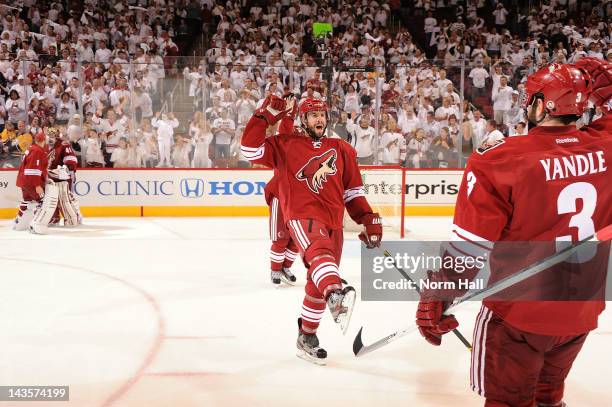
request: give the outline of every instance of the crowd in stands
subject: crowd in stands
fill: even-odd
[[[30,1],[0,5],[0,167],[16,167],[35,136],[40,131],[60,133],[75,146],[81,166],[116,166],[127,165],[142,166],[158,161],[158,139],[162,138],[164,119],[154,113],[154,107],[161,107],[161,86],[167,73],[173,68],[172,57],[181,53],[178,40],[197,31],[187,26],[189,5],[180,8],[168,7],[167,1],[137,2],[101,0],[69,1]],[[138,156],[125,159],[120,152],[124,146],[139,146]]]
[[[400,165],[410,167],[461,167],[471,152],[502,138],[527,134],[527,123],[520,105],[524,82],[529,74],[550,62],[571,63],[585,55],[612,60],[612,31],[608,22],[612,7],[608,1],[578,2],[574,0],[528,1],[440,0],[406,2],[366,0],[356,2],[338,1],[187,1],[141,0],[128,2],[86,1],[79,7],[67,7],[65,3],[36,2],[19,10],[1,5],[0,58],[0,165],[12,165],[40,128],[61,132],[78,148],[80,166],[117,167],[202,167],[251,166],[239,154],[240,136],[250,116],[268,94],[323,98],[330,103],[329,136],[343,138],[355,146],[360,164]],[[172,57],[185,52],[177,38],[193,31],[194,22],[209,37],[202,57],[177,67]],[[189,116],[168,106],[163,84],[169,77],[185,80],[184,98],[190,102]],[[334,33],[318,40],[312,37],[312,23],[329,22]],[[592,110],[584,115],[586,121],[601,113]]]

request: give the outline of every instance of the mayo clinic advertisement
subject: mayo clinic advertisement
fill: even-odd
[[[265,185],[272,175],[272,170],[184,170],[168,170],[124,169],[110,170],[80,169],[77,174],[73,190],[82,207],[146,206],[222,206],[255,207],[265,206],[264,195]],[[406,206],[417,206],[454,205],[463,171],[430,171],[406,170],[405,180]],[[401,205],[402,183],[402,169],[363,169],[362,173],[365,192],[372,204]],[[21,190],[15,186],[17,172],[13,170],[0,171],[0,208],[5,209],[16,208],[21,198]]]

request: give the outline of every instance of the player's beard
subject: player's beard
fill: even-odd
[[[526,115],[528,122],[528,129],[534,128],[538,126],[539,122],[537,121],[536,114],[536,108],[532,106],[529,106],[526,110]]]
[[[313,139],[318,140],[323,137],[325,136],[325,131],[327,126],[326,122],[325,124],[321,124],[317,123],[316,125],[307,127],[307,131],[308,133]]]

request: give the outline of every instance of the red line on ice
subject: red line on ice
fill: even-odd
[[[5,260],[29,263],[45,264],[60,267],[64,269],[72,269],[86,272],[107,278],[115,281],[139,293],[152,307],[157,318],[157,332],[153,344],[147,353],[137,370],[133,373],[131,377],[127,380],[104,401],[101,405],[103,407],[111,406],[128,392],[142,377],[155,358],[161,347],[163,341],[165,329],[165,322],[163,318],[159,304],[153,296],[138,286],[128,281],[115,276],[92,270],[76,266],[52,262],[23,259],[19,259],[4,257]]]

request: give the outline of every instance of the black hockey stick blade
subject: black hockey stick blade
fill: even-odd
[[[417,330],[416,326],[415,326],[391,334],[369,345],[364,345],[362,340],[362,336],[363,326],[359,331],[355,338],[353,345],[353,351],[356,357],[362,356],[383,347],[394,340],[406,335]]]
[[[355,356],[360,356],[361,351],[364,347],[362,340],[362,333],[363,327],[361,327],[358,332],[354,340],[353,345],[353,351]]]
[[[353,343],[353,352],[356,357],[362,356],[383,347],[394,340],[407,334],[417,330],[416,325],[414,328],[402,330],[391,334],[367,346],[363,344],[362,335],[363,327],[361,327],[356,336]],[[472,346],[468,340],[456,329],[453,332],[470,352],[472,352]]]

